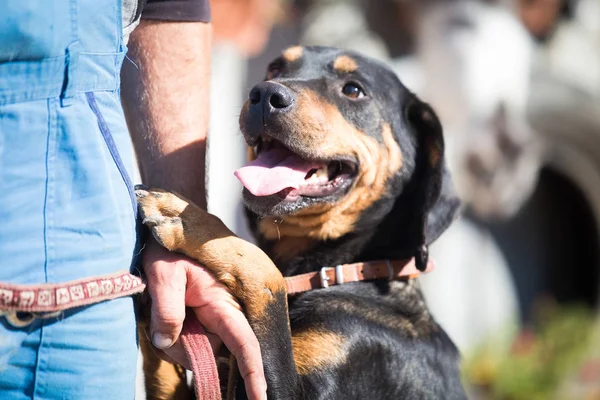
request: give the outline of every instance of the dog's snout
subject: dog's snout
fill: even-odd
[[[286,86],[272,82],[262,82],[254,87],[250,92],[249,99],[251,106],[260,112],[265,120],[273,114],[288,110],[294,104],[294,98],[292,92]]]

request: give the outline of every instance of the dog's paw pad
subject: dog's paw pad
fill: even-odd
[[[155,220],[158,223],[154,223],[154,225],[163,227],[167,229],[181,226],[182,224],[182,219],[179,217],[165,217],[161,216]]]
[[[150,227],[159,225],[163,223],[166,218],[161,215],[152,215],[148,216],[144,216],[142,223]]]

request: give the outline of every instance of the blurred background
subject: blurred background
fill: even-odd
[[[245,163],[246,150],[236,122],[250,87],[264,78],[265,65],[289,45],[329,45],[356,50],[389,63],[406,86],[434,106],[444,126],[448,160],[458,190],[467,207],[464,214],[431,249],[438,269],[421,280],[431,311],[462,351],[465,383],[472,399],[600,399],[600,333],[598,299],[600,290],[600,0],[211,0],[215,36],[211,96],[211,125],[209,141],[209,210],[222,218],[236,233],[250,240],[240,205],[241,186],[232,173]]]

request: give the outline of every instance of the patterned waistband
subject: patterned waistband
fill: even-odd
[[[139,293],[144,290],[145,285],[140,278],[126,271],[103,276],[93,277],[64,283],[32,285],[20,285],[8,284],[0,282],[0,311],[9,311],[38,313],[43,312],[56,312],[82,306],[90,305],[104,301]]]

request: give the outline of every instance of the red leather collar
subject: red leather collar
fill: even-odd
[[[288,294],[293,294],[320,288],[352,282],[380,279],[396,280],[401,279],[411,279],[418,276],[422,273],[417,269],[413,258],[405,260],[380,260],[339,265],[334,267],[323,267],[320,271],[302,274],[285,278],[286,288]],[[433,261],[430,260],[424,273],[432,271],[435,267]]]

